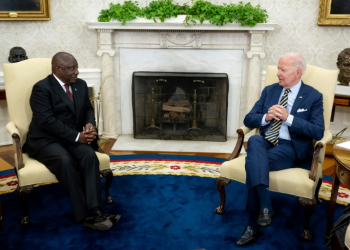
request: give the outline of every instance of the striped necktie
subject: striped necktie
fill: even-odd
[[[282,120],[276,121],[278,120],[274,120],[271,126],[269,131],[266,133],[265,138],[268,141],[275,145],[278,143],[279,139],[279,134],[282,122]],[[286,89],[283,95],[282,96],[279,104],[285,108],[287,107],[288,101],[288,94],[290,91],[290,89]]]
[[[69,85],[67,84],[64,85],[66,89],[66,92],[71,101],[73,102],[73,96],[69,89]]]

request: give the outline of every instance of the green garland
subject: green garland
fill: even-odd
[[[101,10],[98,20],[100,22],[108,22],[112,20],[116,20],[120,22],[124,25],[128,21],[134,20],[138,17],[144,17],[148,19],[153,19],[156,23],[158,18],[163,23],[167,18],[176,17],[179,15],[187,15],[183,23],[187,26],[195,25],[198,21],[202,24],[206,19],[212,24],[221,26],[228,23],[239,23],[243,26],[247,25],[254,26],[258,23],[265,23],[268,16],[265,9],[261,9],[259,5],[254,7],[249,3],[243,4],[243,2],[239,2],[239,4],[230,4],[216,5],[204,0],[192,0],[192,6],[175,4],[174,5],[173,0],[154,0],[146,7],[142,9],[138,7],[138,2],[126,1],[122,4],[110,4],[110,8],[108,9]]]

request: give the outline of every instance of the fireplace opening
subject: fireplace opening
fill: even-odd
[[[133,126],[134,138],[139,139],[189,140],[206,141],[217,141],[222,142],[227,140],[227,117],[228,95],[228,76],[224,73],[181,73],[159,72],[133,72],[132,91],[133,119]]]

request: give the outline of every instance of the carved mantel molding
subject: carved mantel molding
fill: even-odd
[[[102,57],[102,63],[101,67],[102,75],[102,97],[103,135],[104,137],[115,138],[122,133],[120,93],[119,48],[158,48],[165,49],[169,48],[184,49],[243,49],[246,56],[246,67],[243,85],[244,89],[245,102],[241,108],[241,112],[245,113],[250,110],[252,106],[259,97],[261,90],[261,84],[262,60],[265,56],[265,42],[268,31],[274,31],[276,24],[258,24],[254,27],[242,26],[239,24],[229,24],[222,26],[216,26],[206,22],[189,27],[186,27],[183,23],[183,18],[180,17],[176,18],[172,18],[163,23],[154,23],[154,21],[142,18],[129,22],[124,26],[118,22],[110,22],[106,23],[98,22],[87,22],[88,29],[95,29],[99,34],[97,55]],[[152,33],[153,38],[152,42],[144,41],[142,33]],[[223,40],[228,39],[232,40],[232,44],[220,43],[220,36],[224,37]],[[128,34],[134,39],[127,39]]]

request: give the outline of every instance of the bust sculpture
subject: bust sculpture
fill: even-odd
[[[27,54],[26,56],[26,51],[21,47],[14,47],[10,50],[8,60],[10,63],[14,63],[22,61],[28,59]]]
[[[347,48],[340,52],[338,56],[337,66],[339,69],[340,70],[338,76],[339,85],[349,86],[350,78],[350,48]]]

